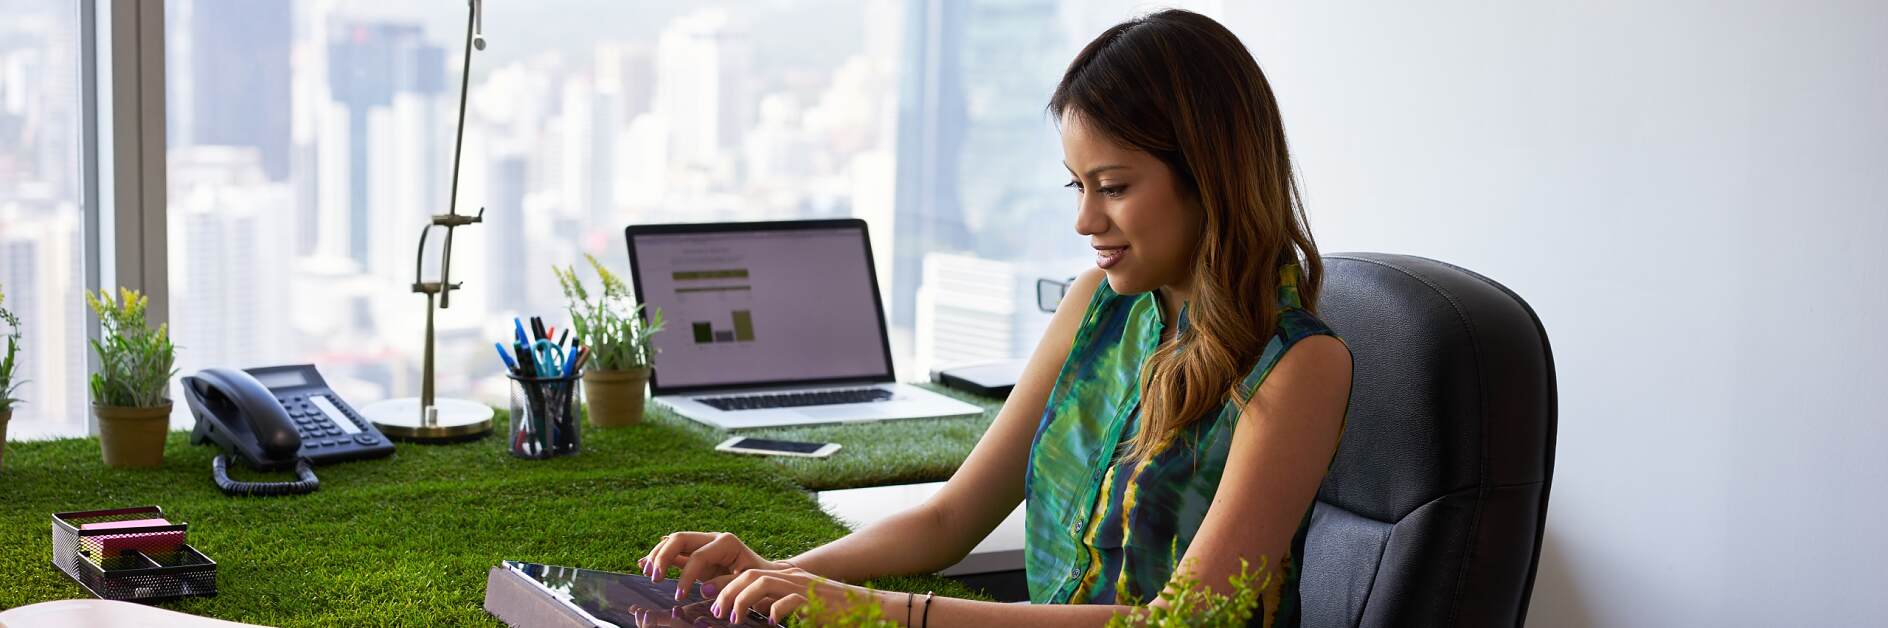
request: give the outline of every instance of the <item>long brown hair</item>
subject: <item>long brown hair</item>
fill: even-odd
[[[1316,308],[1323,268],[1306,223],[1275,98],[1257,62],[1232,32],[1210,18],[1182,10],[1165,10],[1118,24],[1099,35],[1074,58],[1050,100],[1049,111],[1060,121],[1073,114],[1108,138],[1158,157],[1173,170],[1183,192],[1202,213],[1201,234],[1190,275],[1189,327],[1148,357],[1141,373],[1142,400],[1141,429],[1127,448],[1128,459],[1143,460],[1187,427],[1231,398],[1246,404],[1253,392],[1238,389],[1245,372],[1255,365],[1276,327],[1279,265],[1303,260],[1299,294],[1305,308]]]

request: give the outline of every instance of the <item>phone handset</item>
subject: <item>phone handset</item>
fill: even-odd
[[[212,462],[213,479],[219,488],[229,495],[283,495],[309,493],[319,488],[319,481],[307,459],[300,456],[302,442],[287,412],[272,392],[249,373],[229,368],[210,368],[183,379],[185,399],[198,419],[191,442],[198,444],[213,442],[223,450]],[[230,479],[227,474],[228,456],[233,452],[252,468],[273,469],[293,464],[298,480],[284,482],[241,482]]]

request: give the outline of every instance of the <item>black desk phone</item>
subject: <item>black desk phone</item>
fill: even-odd
[[[391,442],[330,389],[312,364],[246,369],[210,368],[183,379],[184,396],[197,422],[190,438],[193,444],[214,443],[224,451],[213,463],[213,477],[223,492],[234,495],[273,495],[307,493],[320,486],[310,467],[314,465],[389,456],[395,451]],[[232,454],[253,470],[273,470],[294,467],[299,477],[296,481],[269,483],[231,481],[227,475],[228,457]]]

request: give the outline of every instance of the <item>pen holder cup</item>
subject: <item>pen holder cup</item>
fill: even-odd
[[[511,381],[509,433],[506,442],[511,454],[522,458],[543,459],[555,456],[575,454],[580,450],[581,434],[578,410],[578,388],[580,379],[578,375],[563,377],[523,377],[508,375]]]

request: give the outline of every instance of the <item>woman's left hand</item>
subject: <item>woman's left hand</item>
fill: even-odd
[[[828,613],[842,612],[857,604],[878,604],[890,619],[891,597],[904,595],[874,590],[831,580],[796,567],[781,569],[748,569],[736,575],[717,579],[711,583],[715,591],[715,603],[709,609],[716,617],[738,622],[750,608],[768,616],[771,623],[782,624],[797,610],[808,602],[806,595],[810,586]]]

